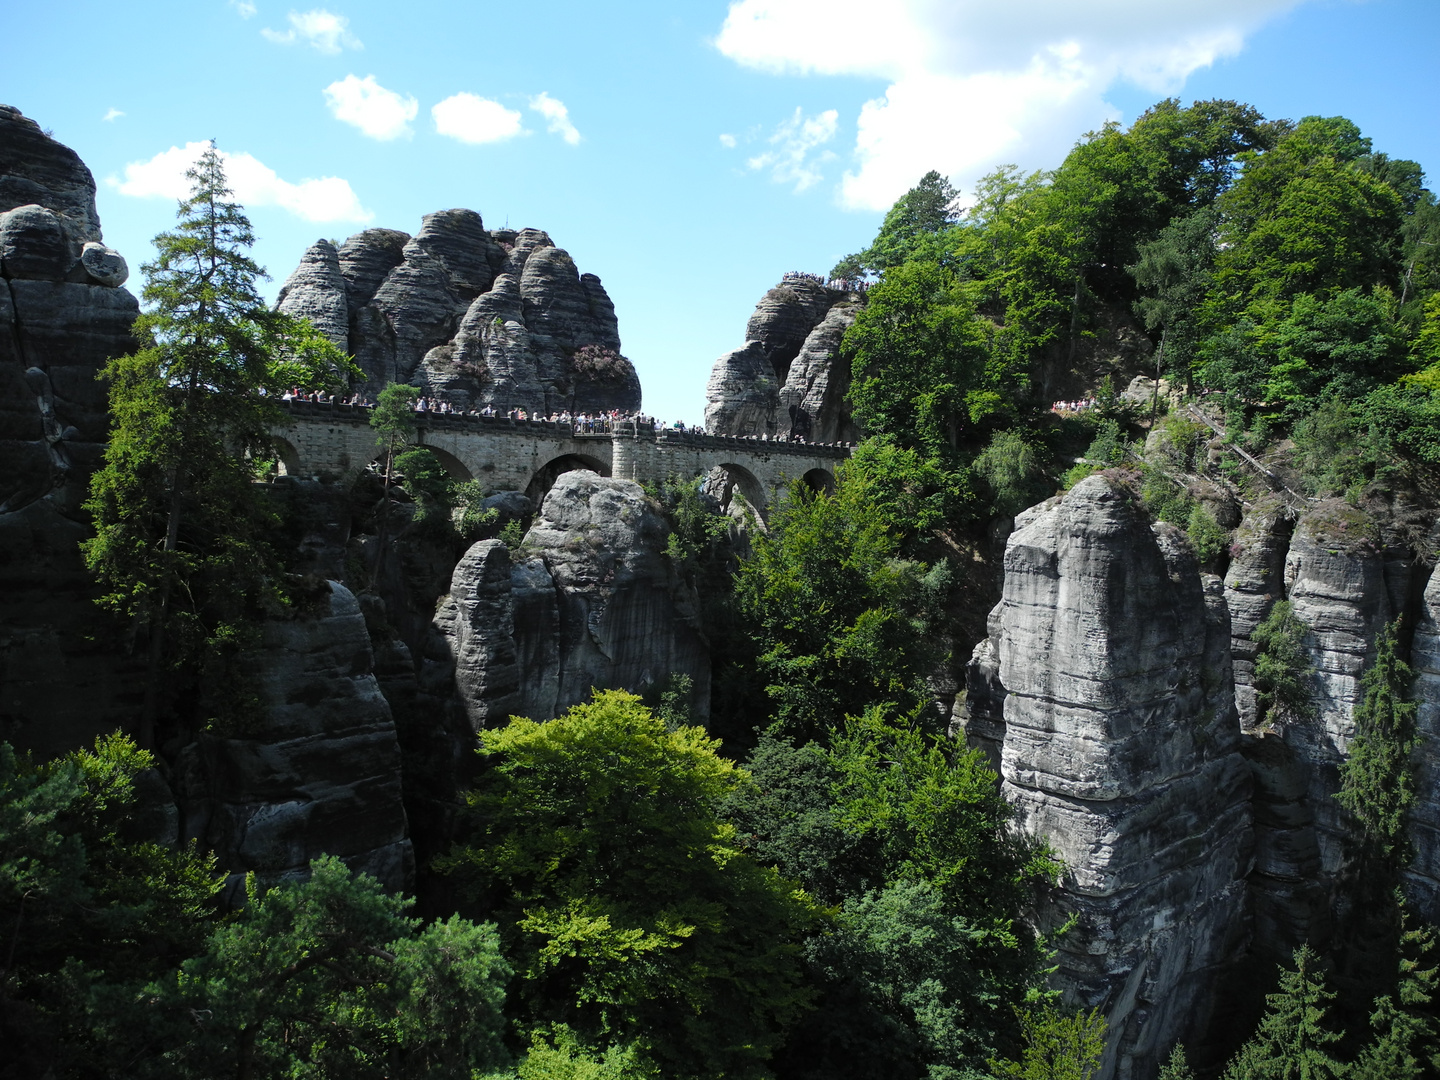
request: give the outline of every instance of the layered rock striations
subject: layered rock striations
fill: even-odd
[[[706,428],[714,434],[776,436],[795,434],[814,442],[854,441],[857,436],[845,397],[849,381],[848,365],[840,356],[840,342],[863,304],[863,294],[831,288],[809,278],[789,277],[766,293],[747,322],[745,345],[719,358],[713,367],[706,393]]]
[[[1407,889],[1421,916],[1433,923],[1440,922],[1440,573],[1432,572],[1423,593],[1411,648],[1411,665],[1414,676],[1411,696],[1418,706],[1416,719],[1419,737],[1417,797],[1410,814],[1410,837],[1416,853],[1407,876]]]
[[[108,360],[135,347],[129,331],[139,309],[134,296],[122,287],[127,275],[124,258],[102,243],[92,175],[74,152],[52,139],[15,109],[0,105],[0,462],[0,683],[6,687],[0,706],[0,736],[46,756],[73,748],[117,726],[134,679],[108,640],[95,632],[91,580],[80,559],[78,544],[90,534],[82,504],[90,476],[100,461],[108,431],[106,394],[96,374]]]
[[[513,554],[498,540],[476,543],[456,567],[449,593],[435,618],[453,662],[455,691],[472,731],[502,723],[512,714],[547,719],[588,698],[591,688],[620,687],[639,690],[677,674],[689,676],[698,718],[704,719],[710,676],[708,646],[699,631],[696,596],[676,578],[665,552],[669,528],[635,483],[577,470],[563,474],[546,497],[521,547]]]
[[[1073,917],[1077,927],[1059,941],[1056,980],[1075,1003],[1103,1007],[1111,1024],[1104,1076],[1150,1076],[1173,1042],[1205,1031],[1216,978],[1242,953],[1249,934],[1245,880],[1251,857],[1248,771],[1240,754],[1229,659],[1230,627],[1219,580],[1200,573],[1182,534],[1166,525],[1152,526],[1127,490],[1098,475],[1083,481],[1064,497],[1021,516],[1006,548],[1004,597],[991,618],[991,647],[977,651],[972,683],[1004,688],[1003,721],[982,709],[980,741],[1000,739],[1003,788],[1023,827],[1047,838],[1066,865],[1065,879],[1043,907],[1042,919],[1054,927]]]
[[[280,291],[279,309],[313,319],[322,332],[353,355],[363,374],[363,387],[372,397],[388,382],[408,382],[462,410],[489,405],[501,411],[522,407],[532,414],[619,409],[634,413],[641,405],[640,385],[632,364],[622,356],[614,306],[596,275],[579,273],[571,257],[537,229],[487,231],[479,214],[457,208],[426,215],[416,236],[388,229],[368,229],[349,238],[338,248],[325,239],[314,243]]]

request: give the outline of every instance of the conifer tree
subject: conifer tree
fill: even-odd
[[[1411,758],[1416,742],[1417,705],[1406,700],[1411,674],[1410,668],[1396,655],[1397,620],[1378,635],[1376,658],[1362,678],[1363,697],[1354,714],[1356,731],[1347,759],[1340,765],[1341,789],[1336,797],[1358,821],[1364,833],[1365,847],[1403,863],[1405,815],[1414,798],[1414,779]]]
[[[1294,953],[1295,971],[1281,971],[1279,992],[1267,996],[1267,1011],[1256,1032],[1232,1060],[1224,1075],[1224,1080],[1332,1080],[1346,1075],[1346,1067],[1332,1056],[1329,1049],[1344,1037],[1328,1027],[1327,1011],[1336,994],[1327,988],[1323,973],[1315,970],[1320,957],[1306,945]]]
[[[1434,946],[1434,932],[1431,927],[1407,927],[1401,934],[1398,965],[1398,981],[1393,994],[1376,998],[1370,1021],[1373,1040],[1361,1052],[1350,1073],[1352,1080],[1408,1080],[1435,1075],[1440,1069],[1440,1054],[1432,1007],[1439,973],[1433,963],[1426,964],[1427,955]]]
[[[103,468],[94,475],[88,504],[98,534],[84,545],[85,558],[105,589],[101,604],[130,619],[148,636],[149,674],[140,724],[141,745],[150,745],[164,670],[195,671],[235,653],[245,643],[247,622],[263,595],[274,588],[275,557],[266,540],[275,516],[254,486],[254,463],[274,456],[270,428],[281,420],[276,397],[284,387],[337,385],[353,368],[339,350],[308,323],[269,310],[256,287],[264,273],[248,255],[255,238],[250,223],[226,184],[222,157],[212,144],[186,173],[192,192],[177,208],[178,228],[155,237],[156,258],[143,266],[145,310],[134,325],[139,351],[111,361],[100,375],[109,382],[112,430]]]

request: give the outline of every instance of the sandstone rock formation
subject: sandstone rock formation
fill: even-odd
[[[310,860],[322,854],[335,854],[394,889],[406,888],[414,878],[413,857],[401,795],[400,751],[391,712],[373,673],[373,654],[363,615],[354,594],[333,581],[313,614],[265,625],[261,651],[253,660],[254,680],[267,720],[244,737],[225,737],[204,733],[181,751],[176,766],[183,835],[214,851],[236,890],[245,872],[254,871],[271,882],[305,875]]]
[[[1433,923],[1440,920],[1440,573],[1432,572],[1423,595],[1411,650],[1411,666],[1415,677],[1411,695],[1418,704],[1417,723],[1420,735],[1419,770],[1416,802],[1411,812],[1411,838],[1415,848],[1415,856],[1408,874],[1408,890],[1421,916]]]
[[[1229,662],[1230,628],[1218,579],[1200,574],[1182,534],[1166,525],[1151,526],[1128,492],[1100,475],[1084,480],[1061,499],[1020,517],[1006,551],[1004,597],[992,617],[991,649],[977,650],[971,688],[998,679],[1005,694],[1002,722],[990,707],[974,736],[984,743],[1000,735],[1003,789],[1023,826],[1049,839],[1068,869],[1042,916],[1053,926],[1074,915],[1079,925],[1059,943],[1057,982],[1075,1002],[1103,1007],[1111,1024],[1105,1076],[1149,1076],[1174,1041],[1205,1030],[1217,974],[1240,955],[1248,937],[1245,883],[1251,855],[1248,772],[1240,754]]]
[[[863,303],[861,294],[828,288],[813,280],[790,277],[764,295],[746,325],[746,345],[716,360],[706,392],[706,428],[716,434],[784,436],[793,432],[815,442],[855,441],[857,434],[844,398],[848,385],[848,368],[839,358],[839,344]]]
[[[592,688],[618,686],[638,690],[676,673],[690,676],[697,715],[703,720],[710,676],[707,646],[697,629],[696,598],[676,579],[664,553],[668,531],[663,518],[634,483],[577,470],[562,474],[546,497],[520,549],[513,555],[497,540],[477,542],[456,567],[449,594],[435,617],[453,659],[455,689],[473,731],[503,722],[513,713],[539,719],[552,717],[587,698]]]
[[[97,732],[113,730],[123,712],[116,702],[132,688],[124,664],[95,631],[90,579],[82,566],[77,545],[89,532],[80,506],[107,436],[106,391],[95,375],[108,359],[134,348],[129,329],[139,309],[135,298],[121,286],[127,276],[123,258],[103,244],[94,202],[94,179],[75,153],[43,133],[37,124],[8,106],[0,106],[0,462],[0,683],[6,687],[0,706],[0,736],[45,756],[88,743]]]
[[[570,257],[538,229],[486,231],[479,214],[456,208],[427,215],[415,237],[394,230],[368,229],[351,237],[338,249],[324,239],[313,244],[282,288],[278,305],[283,312],[311,317],[322,332],[353,355],[364,374],[363,390],[373,397],[387,382],[409,382],[461,409],[490,405],[501,411],[519,407],[537,415],[556,411],[639,410],[642,393],[633,366],[623,357],[613,305],[596,275],[579,273]]]

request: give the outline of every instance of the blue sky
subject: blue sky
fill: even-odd
[[[186,144],[216,138],[260,237],[255,256],[272,272],[271,296],[315,237],[343,238],[369,224],[416,231],[423,213],[459,205],[479,211],[489,226],[540,227],[606,284],[616,304],[624,348],[641,373],[647,410],[668,419],[700,420],[708,370],[718,354],[739,346],[754,301],[788,269],[820,271],[869,242],[889,203],[931,167],[966,189],[998,163],[1053,168],[1079,135],[1112,117],[1126,123],[1163,95],[1247,100],[1269,117],[1346,114],[1384,151],[1440,171],[1439,1],[1423,0],[726,0],[502,3],[345,0],[155,0],[22,4],[12,0],[4,14],[6,62],[0,69],[0,101],[18,107],[79,152],[96,176],[105,238],[130,260],[135,288],[153,236],[173,223],[175,179]]]

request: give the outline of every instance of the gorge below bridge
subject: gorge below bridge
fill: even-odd
[[[763,516],[782,494],[800,484],[819,491],[833,488],[835,466],[851,455],[850,444],[810,444],[659,429],[630,420],[615,421],[611,432],[579,433],[571,423],[458,414],[416,413],[418,430],[413,443],[430,449],[455,480],[478,480],[486,492],[523,490],[537,505],[562,472],[586,468],[603,475],[645,483],[707,475],[719,466],[726,476],[717,494],[725,504],[737,489]],[[354,477],[382,456],[367,406],[292,401],[284,403],[289,422],[274,429],[281,470],[288,475]]]

